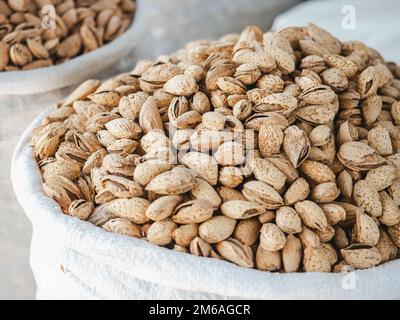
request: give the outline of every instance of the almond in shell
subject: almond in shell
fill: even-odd
[[[230,218],[237,219],[245,219],[260,215],[266,211],[262,206],[256,203],[248,201],[238,200],[229,200],[231,201],[224,202],[221,206],[221,210],[222,214]]]
[[[205,221],[211,218],[215,209],[209,201],[201,199],[197,199],[180,204],[182,205],[177,206],[171,218],[175,223],[182,224],[187,224],[200,223]]]
[[[295,204],[295,209],[300,215],[303,223],[308,227],[312,229],[320,231],[324,231],[328,226],[328,222],[324,212],[319,205],[313,202],[308,200],[304,200]]]
[[[260,246],[266,250],[271,251],[276,251],[281,250],[284,246],[286,242],[286,237],[284,233],[282,231],[276,224],[272,223],[267,223],[262,226],[262,227],[260,231]]]
[[[252,249],[248,246],[242,243],[238,240],[233,238],[228,239],[223,241],[216,244],[216,248],[218,252],[223,258],[240,266],[250,268],[254,267],[254,255]]]
[[[273,188],[269,185],[263,182],[254,180],[253,181],[249,181],[244,184],[242,192],[246,199],[255,203],[257,203],[264,207],[268,209],[274,209],[278,208],[283,205],[283,200],[279,193]]]
[[[197,152],[187,152],[182,158],[182,162],[186,164],[188,167],[198,174],[201,178],[205,180],[212,185],[217,184],[218,178],[218,164],[213,157],[203,153]]]
[[[341,253],[345,261],[350,265],[358,269],[364,269],[372,267],[378,265],[382,261],[382,257],[379,251],[376,247],[370,245],[358,244],[354,244],[346,248],[341,249]]]
[[[353,194],[353,198],[357,205],[364,209],[369,214],[374,217],[379,217],[382,213],[382,205],[379,194],[376,190],[371,183],[365,180],[359,180],[354,186]]]
[[[302,228],[302,223],[301,218],[297,211],[290,207],[286,206],[281,206],[276,212],[276,217],[275,221],[279,228],[283,231],[288,234],[293,234],[301,232]]]
[[[386,191],[381,191],[379,193],[382,205],[382,214],[379,218],[379,221],[384,224],[388,226],[391,226],[400,222],[400,209],[398,205],[396,205],[395,201],[390,197]]]
[[[202,239],[208,243],[212,244],[213,243],[217,243],[227,239],[231,236],[235,229],[236,221],[237,220],[221,215],[220,216],[216,216],[202,223],[199,227],[199,234]]]
[[[258,246],[256,253],[255,261],[256,263],[256,267],[258,270],[269,271],[271,272],[280,270],[282,266],[282,255],[280,251],[269,251],[260,246]]]
[[[261,227],[261,224],[258,219],[260,216],[252,218],[246,219],[244,219],[239,221],[236,226],[233,235],[233,237],[241,241],[241,242],[250,246],[252,246],[258,239]]]
[[[331,270],[331,264],[328,256],[325,251],[321,248],[318,248],[306,247],[304,251],[303,265],[306,272],[330,272]]]
[[[184,224],[186,225],[182,225],[175,229],[172,235],[172,236],[174,240],[178,245],[186,248],[190,246],[193,239],[195,239],[198,235],[198,225],[196,224]]]
[[[299,201],[305,200],[308,197],[310,190],[309,184],[307,182],[304,178],[301,177],[297,179],[290,185],[284,196],[285,204],[290,205],[294,204]]]
[[[173,241],[172,240],[172,235],[177,226],[173,221],[169,219],[164,219],[166,220],[155,221],[157,222],[152,223],[147,232],[147,239],[152,243],[163,246],[168,244]]]
[[[293,235],[288,235],[286,243],[282,250],[282,255],[283,265],[285,272],[295,272],[299,270],[302,258],[302,246],[300,240]]]
[[[177,195],[182,194],[189,191],[196,186],[197,180],[195,176],[189,170],[179,169],[181,170],[172,169],[172,170],[159,174],[148,183],[145,189],[152,192],[159,194],[166,195]]]

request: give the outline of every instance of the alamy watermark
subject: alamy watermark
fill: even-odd
[[[346,30],[351,30],[356,29],[356,9],[354,6],[350,5],[344,5],[341,11],[344,16],[342,17],[341,24],[342,28]]]
[[[52,5],[46,5],[42,7],[41,12],[42,15],[41,28],[45,30],[55,30],[56,28],[56,18],[57,16],[55,7]]]

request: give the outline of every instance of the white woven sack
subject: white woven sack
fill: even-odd
[[[42,180],[31,149],[28,145],[32,129],[40,123],[43,115],[35,120],[23,135],[16,149],[12,162],[11,176],[15,192],[19,201],[34,226],[31,255],[31,264],[38,287],[37,298],[42,299],[229,299],[233,298],[252,299],[400,299],[400,260],[390,262],[375,268],[343,274],[301,273],[284,274],[264,272],[242,268],[228,262],[176,252],[153,245],[145,241],[110,233],[90,224],[63,214],[57,204],[43,193],[41,186]]]
[[[91,52],[78,56],[58,65],[30,70],[20,71],[0,72],[0,95],[23,95],[47,92],[67,87],[84,81],[97,75],[115,65],[132,52],[138,42],[143,34],[143,28],[145,25],[143,22],[143,14],[141,2],[146,0],[138,0],[137,9],[131,26],[120,36],[115,39],[111,42]]]
[[[360,40],[369,46],[379,51],[386,60],[391,60],[400,63],[400,34],[399,21],[400,1],[386,0],[327,0],[315,1],[307,1],[297,6],[278,16],[273,23],[273,29],[277,29],[290,26],[303,26],[312,22],[325,29],[342,41],[356,40]]]

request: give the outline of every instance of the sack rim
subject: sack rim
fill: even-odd
[[[63,214],[57,203],[45,195],[41,187],[41,176],[32,152],[32,148],[28,146],[32,129],[38,126],[44,117],[51,110],[47,110],[37,117],[24,132],[17,145],[12,159],[11,179],[16,196],[34,227],[44,223],[47,227],[51,226],[53,230],[48,230],[57,234],[63,246],[77,250],[99,262],[108,264],[137,278],[172,288],[247,299],[302,299],[306,297],[312,299],[378,299],[393,298],[393,288],[397,288],[396,298],[400,298],[400,280],[397,275],[400,269],[400,259],[392,261],[370,269],[357,270],[353,273],[358,280],[358,284],[356,290],[346,290],[341,283],[347,274],[329,273],[275,273],[243,268],[225,261],[185,254],[157,246],[142,240],[111,233],[84,221]],[[116,254],[129,252],[128,256]],[[305,292],[305,288],[312,289]]]

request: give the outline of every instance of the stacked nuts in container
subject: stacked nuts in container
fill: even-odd
[[[357,41],[341,42],[314,24],[303,27],[295,27],[264,33],[257,27],[248,27],[240,35],[230,34],[216,41],[193,41],[171,56],[161,56],[155,61],[140,61],[132,72],[104,82],[88,80],[45,118],[41,126],[34,130],[32,144],[44,181],[43,191],[58,202],[66,214],[86,220],[108,231],[142,239],[180,252],[226,260],[243,267],[285,272],[338,272],[372,267],[397,258],[400,244],[400,68],[393,63],[385,62],[378,52]]]
[[[26,70],[50,66],[54,64],[58,64],[77,56],[94,50],[113,40],[124,32],[131,24],[135,8],[135,0],[69,0],[65,1],[57,0],[9,0],[0,2],[0,71]]]

